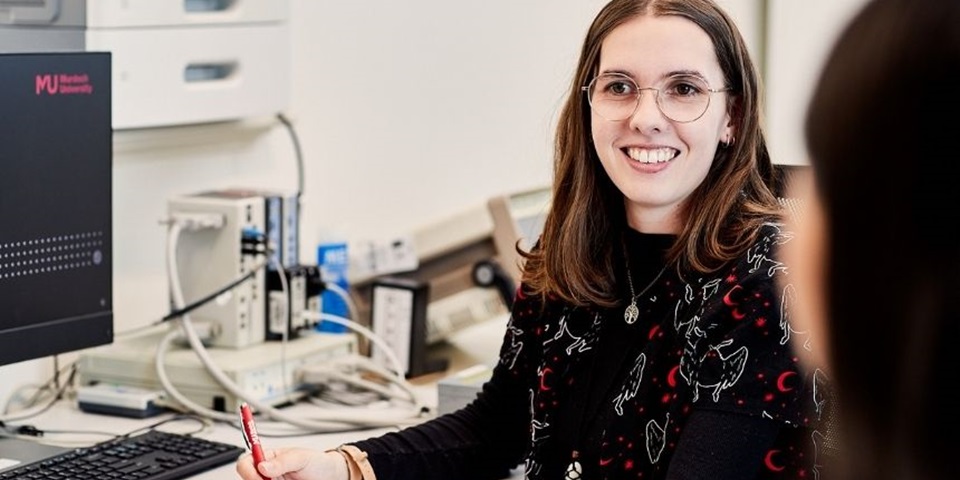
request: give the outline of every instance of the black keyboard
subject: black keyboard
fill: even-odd
[[[237,446],[185,435],[151,430],[146,433],[101,443],[92,447],[76,449],[12,470],[0,473],[0,480],[97,480],[104,479],[127,480],[178,480],[235,461],[245,450]]]

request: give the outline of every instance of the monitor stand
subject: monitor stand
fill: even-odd
[[[19,467],[63,453],[71,450],[70,448],[47,445],[31,441],[0,437],[0,472]]]

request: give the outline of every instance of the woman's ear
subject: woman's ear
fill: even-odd
[[[732,146],[736,143],[736,129],[731,118],[724,129],[724,133],[721,137],[721,142],[724,146],[728,148]]]
[[[741,115],[740,103],[738,98],[731,98],[728,103],[727,108],[727,121],[724,131],[723,142],[728,145],[732,145],[735,143],[738,132],[739,119]]]

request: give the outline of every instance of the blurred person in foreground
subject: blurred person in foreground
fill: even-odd
[[[826,479],[931,480],[960,479],[960,435],[957,359],[960,324],[960,242],[954,233],[960,221],[957,166],[960,131],[960,0],[871,0],[846,26],[828,57],[807,112],[805,132],[813,175],[793,180],[789,195],[803,198],[805,208],[794,240],[785,245],[783,258],[793,267],[786,279],[797,288],[791,323],[800,333],[791,339],[810,369],[830,378],[838,398],[837,423],[829,434],[839,447]],[[806,342],[823,347],[809,352],[801,346]]]

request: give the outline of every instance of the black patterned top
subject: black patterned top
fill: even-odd
[[[760,450],[749,465],[732,465],[742,478],[784,478],[817,479],[822,459],[817,457],[824,438],[818,428],[826,397],[821,372],[803,372],[792,350],[791,336],[805,335],[790,328],[788,306],[796,297],[792,287],[778,281],[787,268],[774,257],[775,247],[790,237],[771,224],[751,249],[714,275],[680,275],[674,267],[663,270],[662,253],[673,237],[629,233],[627,254],[638,294],[639,318],[630,325],[623,317],[630,295],[624,279],[624,306],[613,309],[575,307],[556,301],[541,302],[525,295],[521,284],[494,373],[477,399],[462,410],[401,431],[355,444],[368,453],[379,480],[414,478],[497,479],[522,462],[529,479],[663,479],[683,439],[685,463],[701,474],[732,470],[710,445],[738,440],[737,425],[763,425],[771,434],[760,443],[743,437],[744,446]],[[714,437],[698,429],[697,438],[683,438],[688,420],[700,412],[724,419],[725,428]],[[626,266],[617,276],[626,278]],[[704,466],[697,466],[701,454]]]

